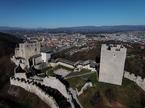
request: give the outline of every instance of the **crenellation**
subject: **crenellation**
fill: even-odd
[[[145,78],[143,78],[140,76],[136,76],[135,74],[127,72],[125,72],[124,77],[134,82],[145,91]]]
[[[20,78],[12,78],[11,76],[10,81],[10,83],[13,85],[19,86],[30,92],[35,93],[37,95],[50,106],[53,108],[58,108],[58,106],[54,99],[46,93],[36,86],[36,84],[35,84],[30,83],[29,85],[28,81],[24,82],[25,81],[18,79]]]

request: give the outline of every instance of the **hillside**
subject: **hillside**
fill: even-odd
[[[12,86],[10,86],[9,82],[9,78],[13,73],[15,65],[11,62],[10,58],[13,54],[14,53],[14,49],[19,42],[22,42],[22,39],[19,39],[19,38],[9,34],[3,33],[0,32],[0,108],[34,108],[32,107],[38,108],[48,108],[48,106],[44,103],[36,96],[33,94],[29,93],[18,87]],[[35,106],[36,104],[36,107]]]
[[[15,46],[20,42],[22,42],[22,39],[20,39],[12,35],[0,32],[0,57],[4,56],[5,54],[5,56],[8,55],[12,54],[14,51]]]

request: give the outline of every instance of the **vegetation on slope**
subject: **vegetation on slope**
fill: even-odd
[[[36,96],[30,93],[29,93],[22,89],[18,87],[11,86],[9,83],[9,77],[13,75],[13,73],[15,65],[11,62],[10,58],[14,53],[14,49],[19,42],[22,42],[22,39],[19,39],[19,38],[9,34],[4,33],[0,33],[0,108],[35,108],[48,108],[48,105],[47,105],[43,102]],[[12,89],[13,88],[15,89]]]
[[[96,76],[98,76],[94,73],[92,74],[83,76],[74,78],[68,79],[67,80],[70,84],[71,87],[76,88],[79,90],[80,90],[88,79],[93,82],[93,84],[94,86],[85,90],[84,93],[79,96],[79,99],[84,108],[144,108],[145,104],[145,92],[139,87],[136,84],[129,80],[124,78],[122,86],[119,86],[105,83],[99,82]]]

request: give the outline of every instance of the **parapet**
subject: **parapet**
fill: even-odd
[[[137,76],[134,74],[129,72],[125,72],[124,77],[134,82],[145,91],[145,78],[140,77],[142,76]]]
[[[121,51],[126,51],[128,49],[126,48],[122,45],[116,44],[103,44],[102,47],[103,50],[110,51],[118,52]]]

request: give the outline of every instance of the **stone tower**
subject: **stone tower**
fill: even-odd
[[[26,43],[21,43],[19,44],[19,48],[16,48],[15,51],[15,56],[17,57],[21,57],[25,59],[29,59],[31,57],[35,55],[40,54],[40,43],[36,42],[24,42]]]
[[[101,48],[101,54],[100,65],[99,80],[100,82],[104,82],[113,84],[120,85],[122,84],[122,80],[124,71],[125,60],[126,58],[126,53],[127,49],[124,46],[120,45],[109,45],[103,44]]]

